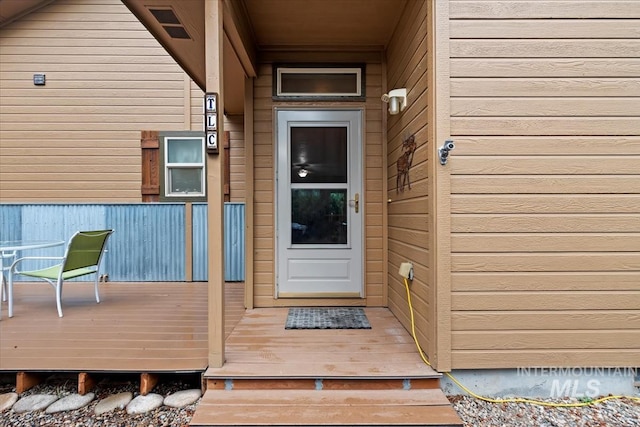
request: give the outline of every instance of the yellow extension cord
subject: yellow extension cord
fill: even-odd
[[[640,402],[640,398],[636,397],[619,395],[613,396],[608,396],[583,402],[569,403],[556,403],[524,398],[494,399],[479,395],[475,393],[462,384],[448,371],[443,373],[452,380],[459,388],[475,398],[484,401],[492,403],[524,403],[552,407],[583,407],[598,404],[608,400],[619,399],[624,398]],[[425,355],[418,341],[415,330],[415,325],[414,314],[408,280],[405,276],[404,281],[410,313],[411,325],[411,333],[417,348],[422,359],[428,366],[432,366]]]

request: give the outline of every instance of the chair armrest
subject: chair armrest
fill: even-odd
[[[0,251],[0,271],[3,273],[9,270],[10,269],[12,260],[15,259],[16,253],[16,251]],[[7,262],[9,263],[5,264],[5,260],[9,261]]]
[[[22,257],[15,260],[11,265],[9,270],[10,274],[14,272],[18,273],[19,275],[19,271],[16,268],[19,263],[26,260],[64,260],[64,257],[39,256],[32,256],[28,257]]]

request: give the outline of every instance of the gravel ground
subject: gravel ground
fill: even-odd
[[[627,399],[607,401],[596,405],[578,408],[555,408],[519,403],[496,404],[485,402],[466,396],[448,396],[454,408],[463,420],[465,427],[599,427],[640,427],[640,402]],[[187,427],[198,403],[179,409],[170,408],[165,406],[146,414],[130,416],[122,409],[98,416],[93,413],[93,409],[99,400],[122,391],[129,391],[137,396],[138,386],[137,377],[128,377],[116,378],[110,377],[99,382],[95,389],[96,399],[86,407],[80,410],[49,415],[42,411],[33,413],[17,414],[10,410],[3,412],[0,416],[1,427],[160,427]],[[53,377],[23,394],[47,393],[61,396],[75,392],[76,381],[75,377]],[[170,377],[162,380],[152,392],[166,396],[177,391],[198,387],[197,379]],[[13,384],[0,378],[0,393],[4,393],[14,391]],[[564,403],[576,402],[576,400],[566,399]],[[557,403],[562,401],[556,400],[548,400]]]
[[[118,410],[100,415],[94,415],[94,409],[98,401],[108,396],[120,392],[129,391],[138,396],[139,386],[138,377],[130,377],[124,376],[120,378],[110,378],[100,381],[93,391],[97,396],[89,405],[79,410],[53,414],[47,414],[43,411],[21,414],[17,414],[11,410],[3,412],[0,416],[0,427],[99,427],[186,427],[195,411],[197,403],[178,409],[163,406],[146,414],[128,415],[125,410]],[[76,377],[67,378],[51,377],[41,384],[23,393],[21,397],[26,395],[43,393],[50,394],[56,394],[62,396],[77,392],[77,381]],[[171,377],[160,381],[152,392],[165,396],[178,391],[199,387],[198,381],[191,378],[179,378]],[[0,382],[0,393],[15,391],[14,384],[10,383]]]
[[[448,396],[454,408],[462,419],[465,427],[529,427],[533,426],[540,427],[640,427],[640,402],[627,399],[616,399],[585,407],[563,408],[556,408],[520,403],[512,403],[496,404],[482,401],[466,396]],[[575,399],[556,400],[547,400],[556,403],[577,403]]]

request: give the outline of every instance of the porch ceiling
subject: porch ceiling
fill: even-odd
[[[381,50],[385,48],[399,20],[401,14],[408,0],[224,0],[225,6],[224,86],[226,113],[237,114],[243,111],[243,82],[245,75],[254,77],[256,56],[262,51],[287,50]],[[206,82],[205,60],[204,0],[121,0],[127,6],[203,90]],[[189,37],[185,39],[172,38],[148,9],[172,9]]]
[[[314,47],[331,48],[383,49],[392,35],[407,0],[243,0],[251,25],[258,48],[262,50]]]
[[[50,3],[55,0],[0,0],[0,27],[8,24],[31,12],[36,10]]]

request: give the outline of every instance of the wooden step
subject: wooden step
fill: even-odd
[[[429,426],[463,426],[462,422],[440,389],[385,390],[207,390],[198,406],[190,424],[192,426],[226,426],[230,425],[249,426]]]
[[[378,390],[411,389],[440,388],[440,378],[376,378],[325,378],[321,379],[307,378],[237,378],[231,379],[206,377],[205,382],[205,390],[214,389],[236,390],[243,389],[296,389],[319,390],[342,389]]]

